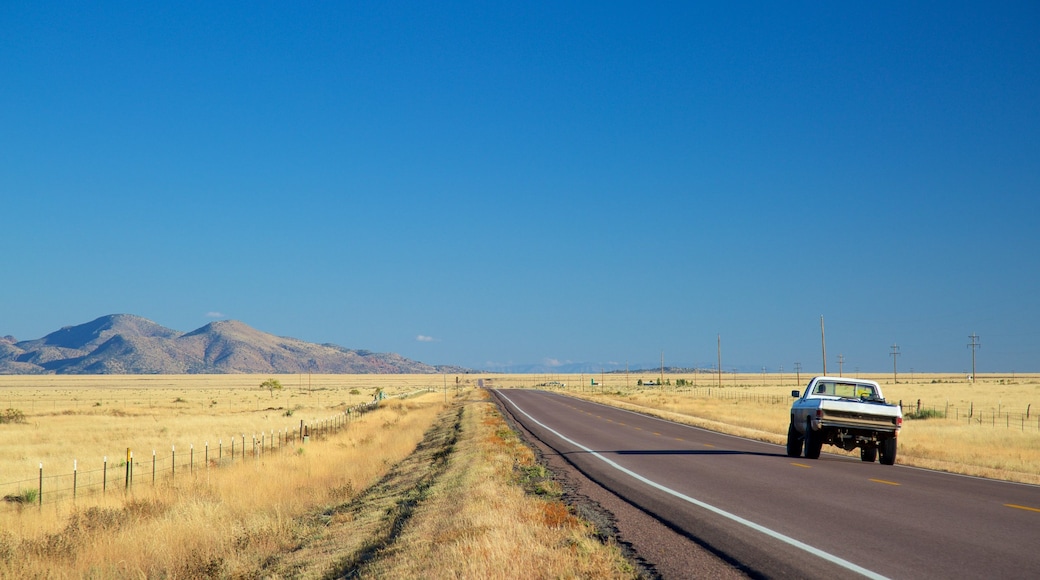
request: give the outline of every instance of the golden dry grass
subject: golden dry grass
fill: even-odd
[[[286,578],[324,577],[357,558],[362,576],[511,577],[627,577],[633,574],[615,546],[595,541],[590,525],[573,516],[527,450],[501,420],[483,392],[464,387],[441,389],[428,393],[432,377],[311,377],[311,389],[283,395],[297,412],[290,418],[319,417],[343,408],[345,395],[354,388],[416,394],[406,399],[388,401],[339,432],[218,468],[203,468],[154,485],[137,483],[130,489],[44,502],[43,506],[12,506],[0,511],[0,578],[251,577]],[[265,377],[218,377],[157,377],[149,388],[134,387],[134,378],[65,378],[32,378],[33,387],[5,385],[11,401],[34,399],[25,424],[0,426],[0,436],[25,448],[9,454],[8,467],[30,454],[55,462],[70,451],[117,454],[132,442],[138,448],[181,436],[201,439],[197,432],[240,431],[258,422],[265,426],[279,417],[272,409],[255,409],[256,387]],[[544,496],[532,497],[519,486],[525,481]],[[456,431],[443,427],[451,415],[458,418]],[[413,510],[410,519],[393,518],[404,509]],[[101,401],[99,410],[83,402]]]
[[[933,409],[949,418],[907,419],[900,434],[898,463],[965,474],[1040,485],[1040,374],[979,375],[974,383],[961,374],[899,375],[899,382],[894,384],[892,375],[861,375],[881,383],[888,401],[902,401],[907,411],[916,410],[919,399],[923,410]],[[793,375],[785,375],[782,384],[779,375],[724,374],[720,383],[718,375],[665,375],[672,385],[645,387],[636,386],[637,379],[658,381],[658,376],[650,373],[639,377],[616,375],[552,376],[552,380],[568,383],[564,390],[570,394],[724,432],[780,444],[786,440],[792,389],[802,389],[811,377],[803,374],[798,385]],[[500,383],[531,387],[545,380],[504,376]],[[684,387],[674,386],[680,377],[690,383]],[[842,452],[829,446],[827,452]],[[591,378],[600,384],[593,388]]]
[[[127,447],[134,451],[135,480],[149,472],[152,452],[168,459],[175,448],[178,462],[186,461],[193,445],[198,463],[202,462],[208,442],[211,459],[222,453],[229,457],[232,437],[240,455],[243,434],[250,449],[253,436],[281,439],[300,427],[301,420],[309,424],[341,415],[350,406],[371,401],[377,388],[392,396],[424,389],[443,390],[443,384],[454,379],[435,375],[274,375],[285,387],[272,393],[258,387],[270,375],[88,376],[43,376],[0,376],[0,409],[14,408],[24,413],[25,423],[0,425],[0,496],[16,493],[39,477],[39,463],[43,462],[45,477],[61,475],[68,479],[50,487],[70,488],[74,459],[78,463],[80,489],[100,488],[102,461],[107,456],[112,467],[125,459]]]
[[[491,402],[467,405],[455,452],[445,473],[434,485],[431,496],[399,539],[378,561],[364,570],[363,578],[631,578],[636,574],[612,542],[605,545],[596,540],[591,525],[574,516],[560,499],[561,491],[535,462],[534,455],[507,426]],[[537,495],[525,492],[523,486],[536,491]]]
[[[294,449],[269,454],[257,461],[241,462],[226,468],[196,472],[196,476],[178,479],[176,485],[136,486],[131,494],[116,493],[73,502],[45,504],[42,510],[28,508],[0,515],[0,576],[8,578],[153,577],[189,578],[227,576],[256,576],[265,561],[291,549],[313,530],[302,517],[322,505],[346,500],[370,485],[411,452],[444,404],[439,395],[427,395],[413,399],[387,402],[380,409],[351,424],[349,428],[324,440],[315,439]]]

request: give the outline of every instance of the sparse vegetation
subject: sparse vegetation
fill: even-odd
[[[207,440],[213,449],[221,436],[226,459],[230,435],[290,428],[340,411],[343,394],[382,391],[390,397],[376,411],[356,417],[348,430],[330,439],[317,438],[264,456],[261,462],[242,462],[218,469],[177,472],[177,485],[138,485],[129,493],[98,494],[79,495],[76,502],[50,500],[44,485],[44,510],[21,508],[40,499],[19,482],[0,493],[0,578],[23,578],[25,569],[40,577],[315,577],[350,568],[367,577],[496,577],[502,569],[548,577],[627,577],[633,573],[612,545],[595,540],[596,533],[562,502],[558,484],[476,390],[453,391],[451,400],[465,406],[443,414],[445,394],[441,390],[402,401],[393,397],[440,384],[431,375],[319,376],[287,380],[274,406],[259,410],[256,389],[263,376],[173,377],[0,377],[9,408],[24,408],[19,422],[0,429],[0,471],[9,482],[35,481],[38,457],[47,465],[48,477],[76,457],[80,462],[80,486],[90,481],[87,466],[108,454],[113,467],[129,446],[141,454],[177,443],[178,455],[194,441],[197,454]],[[1030,399],[1040,393],[1040,378],[1025,375],[1001,385],[996,378],[969,384],[951,375],[885,385],[891,400],[921,401],[922,418],[904,423],[898,462],[1040,484],[1040,432],[989,426],[990,412],[1012,408],[1028,416]],[[567,377],[568,393],[722,431],[782,444],[792,385],[754,375],[726,376],[723,388],[704,376],[671,377],[674,387],[629,388],[624,376],[609,375],[592,389],[578,377]],[[447,436],[411,455],[439,415]],[[536,385],[537,376],[495,377],[496,387]],[[294,420],[283,426],[269,409],[292,409]],[[91,406],[98,397],[105,402],[103,410]]]
[[[274,391],[281,391],[283,387],[279,380],[273,379],[267,379],[260,384],[260,388],[263,389],[269,390],[272,398],[274,397]]]
[[[36,503],[39,497],[37,489],[28,488],[20,491],[19,493],[6,495],[2,499],[8,503],[23,504],[31,504]]]
[[[922,409],[919,411],[909,411],[904,414],[904,419],[913,420],[940,418],[945,418],[945,414],[943,412],[936,409]]]
[[[1015,381],[979,375],[973,383],[961,375],[919,375],[909,380],[901,376],[899,384],[893,384],[891,375],[865,376],[883,383],[889,402],[903,402],[906,420],[900,435],[899,463],[965,474],[1036,484],[1040,484],[1036,466],[1040,464],[1040,418],[1030,414],[1032,399],[1040,394],[1040,376],[1018,374]],[[616,378],[609,387],[569,392],[577,396],[714,430],[783,445],[789,420],[790,389],[805,387],[788,374],[782,386],[777,375],[726,375],[720,386],[715,377],[695,375],[684,377],[701,385],[667,389],[644,387],[616,389],[614,384],[624,385],[624,377]]]
[[[0,424],[5,423],[25,423],[25,415],[21,410],[12,408],[6,408],[0,415]]]
[[[132,491],[82,496],[75,502],[55,502],[43,510],[0,510],[0,578],[23,577],[28,569],[36,577],[317,577],[357,568],[365,576],[494,577],[519,564],[536,575],[563,577],[624,577],[633,575],[615,547],[597,540],[594,531],[559,501],[559,489],[488,403],[468,388],[454,395],[448,408],[440,391],[403,400],[391,398],[332,438],[317,438],[253,461],[177,475],[176,484],[138,485]],[[182,441],[187,432],[203,438],[210,428],[242,433],[266,416],[255,408],[255,395],[234,396],[209,388],[204,396],[185,394],[185,404],[171,404],[174,394],[140,392],[139,397],[115,397],[126,411],[78,443],[100,454],[111,446],[149,449],[154,443],[131,442],[133,433],[145,431],[163,441]],[[96,426],[94,411],[85,408],[66,415],[57,403],[75,398],[55,390],[54,403],[37,404],[37,409],[51,407],[33,417],[55,439],[47,449],[35,441],[28,450],[5,444],[6,433],[0,430],[0,474],[16,455],[69,455],[64,434],[86,421]],[[316,392],[302,396],[301,416],[319,416],[340,397]],[[416,391],[414,383],[382,387],[391,395]],[[218,415],[207,404],[219,400]]]

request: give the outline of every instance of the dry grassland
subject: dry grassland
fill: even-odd
[[[338,433],[226,466],[150,484],[36,506],[12,506],[0,511],[0,578],[250,577],[301,578],[337,576],[544,577],[632,577],[616,547],[596,541],[590,526],[572,516],[529,453],[505,426],[481,392],[442,377],[314,377],[301,388],[282,377],[287,393],[260,392],[260,409],[255,408],[259,383],[267,377],[155,377],[150,387],[135,386],[135,378],[76,377],[70,386],[65,377],[3,377],[0,400],[33,401],[24,424],[0,424],[9,469],[27,455],[57,463],[69,452],[118,455],[127,445],[145,448],[182,437],[192,439],[278,421],[278,407],[296,409],[291,419],[321,417],[349,405],[350,390],[360,390],[365,401],[377,387],[395,395],[434,386],[440,389],[385,403]],[[523,493],[523,483],[543,493],[540,497]]]
[[[903,401],[905,414],[915,410],[920,399],[922,411],[933,410],[948,418],[906,419],[900,435],[898,464],[1040,485],[1040,374],[980,375],[974,384],[960,374],[899,375],[899,383],[893,383],[892,375],[861,376],[880,382],[889,402]],[[659,381],[659,375],[647,373],[641,376],[601,375],[534,377],[510,376],[497,379],[501,385],[530,386],[553,381],[566,383],[566,393],[719,431],[780,444],[785,443],[792,389],[803,389],[811,377],[803,374],[801,384],[796,384],[794,375],[780,375],[724,374],[719,387],[718,375],[664,375],[671,385],[644,387],[636,386],[637,379]],[[687,380],[688,386],[676,386],[677,379]],[[843,453],[836,448],[827,447],[828,452]]]
[[[167,460],[175,450],[178,462],[186,461],[193,446],[197,463],[203,463],[208,442],[211,458],[231,456],[231,439],[235,438],[236,452],[241,456],[243,435],[249,448],[253,437],[281,440],[305,423],[309,424],[343,414],[348,407],[371,401],[377,388],[390,397],[423,389],[443,389],[445,377],[426,375],[311,375],[60,376],[0,376],[0,409],[16,409],[24,414],[24,423],[0,424],[0,497],[17,493],[37,480],[41,461],[46,477],[60,474],[68,477],[59,486],[71,488],[72,463],[76,459],[81,490],[101,486],[103,459],[108,456],[110,467],[124,461],[128,447],[134,452],[135,482],[150,474],[152,452]],[[258,387],[267,378],[279,379],[284,389],[272,392]]]
[[[487,399],[487,393],[478,391],[463,406],[442,415],[439,428],[431,431],[415,453],[393,468],[380,482],[352,501],[326,510],[327,525],[288,555],[273,569],[276,577],[319,578],[632,578],[636,575],[611,540],[604,544],[595,538],[595,530],[587,523],[575,517],[559,498],[561,493]]]

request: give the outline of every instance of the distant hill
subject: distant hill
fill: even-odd
[[[171,330],[142,317],[126,314],[107,315],[82,325],[65,327],[39,339],[17,342],[10,336],[0,337],[0,374],[182,374],[263,373],[282,374],[305,373],[403,373],[412,374],[448,372],[452,373],[467,372],[464,368],[452,366],[432,366],[394,354],[347,349],[334,344],[315,344],[292,338],[278,337],[255,329],[239,321],[217,321],[187,333]]]

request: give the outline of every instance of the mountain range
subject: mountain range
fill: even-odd
[[[128,314],[115,314],[101,317],[88,323],[65,327],[36,340],[18,341],[12,336],[0,337],[0,374],[188,374],[261,373],[284,374],[307,373],[348,374],[380,373],[460,373],[468,370],[457,366],[435,366],[408,359],[397,354],[348,349],[334,344],[317,344],[266,333],[234,320],[216,321],[188,333],[169,329],[142,317]]]

